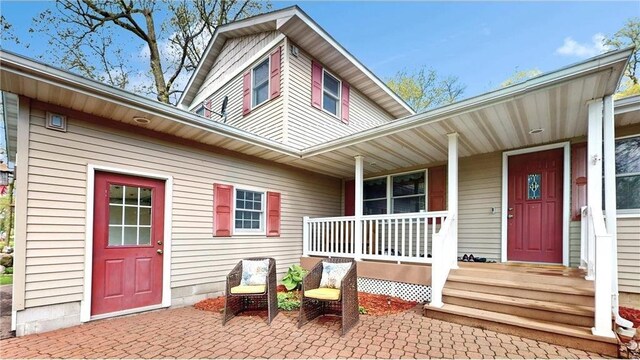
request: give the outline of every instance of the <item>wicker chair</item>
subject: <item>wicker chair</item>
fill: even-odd
[[[342,322],[342,335],[345,334],[359,322],[359,313],[357,283],[357,272],[356,263],[352,259],[336,258],[329,258],[317,263],[309,273],[303,279],[301,304],[299,314],[298,328],[318,317],[327,314],[340,315]],[[324,300],[305,296],[305,292],[319,288],[323,270],[323,262],[334,263],[351,263],[351,267],[342,280],[339,296],[338,300]]]
[[[266,285],[264,291],[257,293],[240,293],[232,294],[231,289],[240,285],[242,274],[242,261],[239,262],[227,276],[226,287],[226,292],[223,325],[242,311],[251,310],[262,310],[266,309],[268,313],[267,321],[268,325],[278,315],[277,298],[276,264],[273,258],[254,257],[245,259],[254,261],[265,260],[269,260],[269,265]]]

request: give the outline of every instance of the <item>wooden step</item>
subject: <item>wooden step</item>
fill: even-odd
[[[450,304],[445,304],[441,309],[425,305],[423,314],[428,317],[509,334],[560,345],[594,352],[610,356],[617,356],[618,346],[617,339],[592,335],[590,328],[533,319],[526,317]]]
[[[587,306],[594,306],[594,293],[592,289],[560,285],[548,285],[495,279],[484,277],[475,277],[456,275],[449,275],[445,288],[462,290],[466,291],[499,295],[529,299]]]
[[[443,303],[450,304],[514,315],[565,324],[588,327],[593,326],[594,318],[594,311],[593,307],[587,306],[524,298],[484,293],[455,289],[445,288],[443,291]]]
[[[469,276],[481,278],[489,278],[519,282],[520,283],[524,282],[531,283],[544,284],[563,285],[588,289],[593,288],[593,282],[585,280],[581,273],[575,273],[571,270],[559,271],[532,270],[527,268],[510,266],[508,269],[491,267],[473,266],[462,266],[458,269],[452,270],[450,274],[454,275]]]

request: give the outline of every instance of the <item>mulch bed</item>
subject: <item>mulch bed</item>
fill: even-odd
[[[634,323],[634,328],[639,328],[640,326],[640,309],[636,309],[624,307],[620,307],[619,310],[620,316]]]
[[[358,293],[359,305],[364,307],[366,311],[366,315],[378,316],[399,313],[412,309],[417,305],[417,302],[407,301],[396,297],[360,292]],[[224,308],[225,299],[223,295],[219,297],[206,299],[199,302],[194,305],[195,308],[201,310],[217,312],[221,312]],[[285,290],[283,287],[279,286],[277,291],[282,292]]]

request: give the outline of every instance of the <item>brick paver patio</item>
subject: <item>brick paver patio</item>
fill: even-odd
[[[235,318],[225,327],[221,327],[221,315],[188,307],[152,312],[133,316],[93,322],[83,325],[42,334],[4,340],[0,341],[0,358],[161,358],[165,357],[180,358],[364,358],[537,358],[599,358],[599,355],[518,337],[422,317],[417,309],[401,314],[378,317],[362,316],[359,324],[344,337],[340,337],[338,322],[331,318],[322,318],[297,330],[296,313],[280,313],[270,327],[259,317],[242,316]]]

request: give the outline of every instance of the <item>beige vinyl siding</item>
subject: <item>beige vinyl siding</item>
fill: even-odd
[[[276,98],[270,99],[254,108],[247,116],[243,116],[243,74],[246,72],[242,72],[213,94],[211,108],[215,111],[220,111],[224,96],[228,96],[227,115],[227,124],[264,137],[278,141],[283,141],[283,94]],[[264,57],[247,67],[247,71],[265,59]],[[278,47],[283,47],[283,41],[267,52],[269,54]],[[213,113],[212,118],[213,121],[221,121],[223,120]],[[284,76],[281,76],[281,92],[284,86]],[[281,56],[281,70],[283,67],[284,56]]]
[[[230,268],[241,258],[258,254],[276,257],[279,273],[284,272],[288,266],[298,262],[302,251],[302,216],[318,217],[338,215],[341,207],[341,180],[277,166],[194,149],[188,146],[160,141],[125,132],[101,127],[74,119],[69,119],[68,133],[44,129],[44,111],[33,110],[30,125],[29,181],[27,226],[26,289],[26,307],[82,300],[83,283],[87,164],[92,164],[174,176],[173,202],[171,287],[177,287],[223,282]],[[282,236],[271,238],[260,236],[237,236],[230,238],[212,238],[213,183],[244,185],[282,193]]]
[[[187,107],[192,108],[196,106],[205,98],[208,97],[213,90],[230,81],[230,76],[236,71],[242,67],[254,56],[264,50],[264,48],[278,36],[278,32],[272,31],[241,37],[228,39],[223,46],[215,62],[207,74],[203,83],[196,95],[192,104]]]
[[[359,91],[352,86],[350,92],[350,124],[345,124],[338,118],[311,105],[311,57],[301,49],[298,56],[289,56],[290,66],[289,82],[290,90],[288,102],[289,106],[288,111],[289,117],[286,130],[288,134],[288,144],[299,148],[303,148],[326,141],[344,136],[389,122],[394,118],[366,97]],[[329,69],[332,73],[337,74]]]
[[[617,218],[618,261],[619,281],[619,291],[626,292],[640,293],[640,217]]]
[[[501,254],[501,181],[502,167],[501,152],[492,153],[464,158],[459,160],[459,239],[459,254],[469,254],[499,261]],[[492,215],[491,208],[494,207],[496,211]]]

